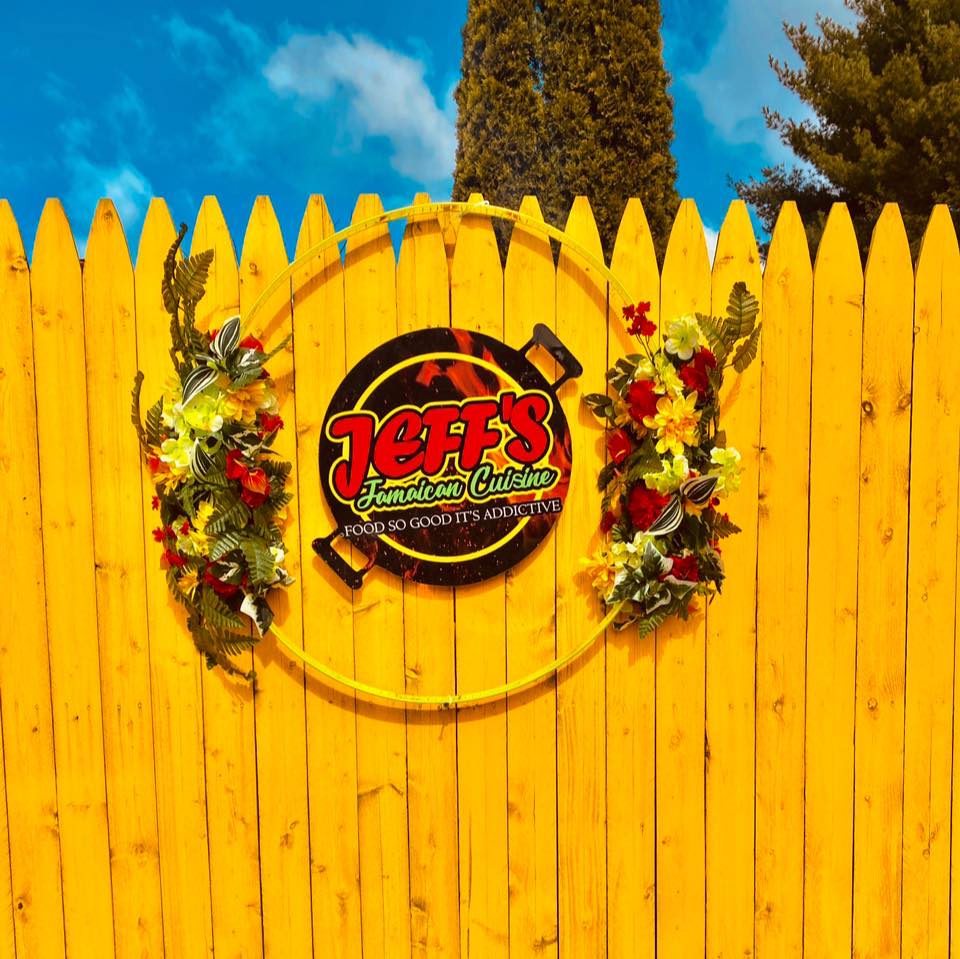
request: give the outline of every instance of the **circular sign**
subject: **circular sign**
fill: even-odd
[[[339,528],[313,544],[315,549],[352,588],[359,588],[364,571],[353,569],[331,545],[336,536],[344,536],[367,558],[367,567],[376,564],[408,580],[446,586],[469,584],[500,574],[530,553],[548,534],[561,513],[569,483],[572,460],[570,433],[555,390],[566,378],[580,374],[580,366],[548,328],[538,325],[530,342],[518,350],[481,333],[451,328],[424,329],[396,337],[368,354],[347,374],[331,401],[324,420],[319,451],[321,483]],[[564,375],[552,385],[525,354],[537,345],[546,349],[563,367]]]

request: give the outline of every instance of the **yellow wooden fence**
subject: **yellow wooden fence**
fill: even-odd
[[[168,325],[160,297],[161,261],[176,232],[163,200],[152,201],[133,263],[113,204],[98,205],[82,267],[61,204],[47,202],[29,264],[10,205],[0,204],[0,510],[3,595],[0,641],[0,959],[256,956],[332,959],[523,959],[945,957],[960,935],[960,866],[950,868],[960,839],[954,652],[960,440],[960,253],[948,210],[934,209],[915,270],[897,207],[882,211],[863,270],[847,210],[835,207],[813,264],[795,206],[783,207],[763,270],[745,206],[730,206],[712,267],[694,202],[681,204],[660,270],[640,202],[627,204],[611,264],[657,319],[724,307],[732,283],[742,279],[762,298],[762,360],[727,388],[725,426],[744,457],[747,479],[729,509],[744,530],[724,547],[728,587],[709,611],[642,642],[629,632],[611,635],[586,660],[507,702],[457,712],[416,712],[366,704],[323,686],[265,640],[254,656],[259,691],[202,667],[168,593],[151,533],[150,487],[129,421],[129,389],[139,366],[152,399],[168,374]],[[287,532],[297,584],[276,605],[286,631],[314,655],[371,683],[417,693],[475,689],[520,676],[580,641],[600,618],[577,561],[596,545],[601,435],[579,401],[629,343],[605,286],[567,249],[555,264],[547,240],[518,226],[503,269],[490,221],[469,215],[460,222],[409,222],[397,258],[385,226],[306,266],[260,316],[268,343],[295,327],[294,346],[271,364],[285,393],[280,451],[296,464],[295,506]],[[355,598],[314,559],[309,541],[331,528],[317,473],[318,432],[327,401],[346,368],[395,332],[452,323],[521,344],[536,320],[554,326],[587,370],[561,392],[577,452],[568,502],[552,539],[507,577],[452,592],[373,573]],[[255,201],[238,260],[216,199],[206,198],[191,233],[192,248],[216,250],[201,316],[211,324],[248,307],[289,260],[268,198]],[[310,198],[298,236],[301,251],[335,230],[322,197]],[[588,201],[575,201],[565,229],[599,254],[600,244]],[[360,197],[355,219],[378,212],[378,197]]]

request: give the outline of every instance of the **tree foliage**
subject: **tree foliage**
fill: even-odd
[[[672,100],[667,92],[669,77],[662,62],[660,0],[470,0],[464,29],[462,76],[456,92],[458,111],[458,144],[454,196],[462,200],[475,190],[497,204],[517,206],[524,193],[537,194],[546,220],[563,225],[575,195],[589,195],[605,251],[609,256],[626,200],[639,195],[658,247],[662,252],[677,205],[676,165],[670,150],[673,134]]]
[[[868,244],[872,225],[886,201],[899,202],[912,243],[917,246],[933,203],[945,203],[955,210],[960,202],[960,0],[844,0],[857,19],[851,28],[818,16],[815,31],[802,24],[784,28],[801,64],[796,68],[770,58],[778,79],[812,108],[814,118],[796,120],[765,109],[766,121],[805,166],[788,170],[784,165],[762,169],[762,178],[736,184],[740,196],[755,205],[766,228],[771,231],[781,202],[796,198],[812,242],[819,240],[831,203],[842,200],[848,204],[863,248]]]

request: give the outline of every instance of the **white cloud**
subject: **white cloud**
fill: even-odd
[[[294,97],[300,109],[308,112],[313,105],[328,103],[336,97],[345,97],[349,105],[349,120],[359,137],[383,137],[390,142],[392,168],[402,175],[424,184],[447,181],[452,174],[456,145],[455,126],[451,112],[440,107],[425,80],[425,66],[422,61],[390,49],[369,37],[359,34],[348,37],[333,31],[324,34],[294,34],[272,54],[263,71],[271,90],[278,94]]]
[[[809,109],[778,82],[767,59],[771,54],[777,59],[796,63],[796,57],[783,31],[783,21],[793,24],[804,22],[813,28],[815,15],[819,13],[842,22],[851,23],[851,14],[844,6],[843,0],[766,0],[762,4],[752,0],[728,0],[724,26],[708,60],[700,71],[684,73],[678,69],[678,78],[696,94],[706,119],[723,139],[732,144],[755,144],[763,148],[766,160],[779,162],[792,154],[765,125],[761,110],[763,106],[769,106],[795,118],[811,116]]]
[[[214,35],[203,29],[190,24],[178,15],[174,14],[160,24],[169,36],[175,57],[180,64],[193,72],[208,75],[220,75],[225,67],[224,51],[220,43]]]
[[[718,239],[718,231],[704,224],[704,232],[708,254],[711,264],[713,264],[715,257]]]

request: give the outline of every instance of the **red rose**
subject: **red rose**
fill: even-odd
[[[652,305],[648,302],[623,307],[624,318],[629,321],[628,331],[629,335],[648,337],[656,332],[656,325],[648,319],[646,314],[650,311]]]
[[[669,497],[647,488],[641,484],[637,484],[630,491],[627,502],[627,510],[634,528],[644,532],[653,524],[669,501]]]
[[[622,463],[627,456],[631,453],[633,444],[628,433],[624,429],[619,429],[608,435],[606,444],[608,452],[613,462],[618,465]]]
[[[271,434],[283,428],[283,419],[278,415],[272,415],[262,411],[259,415],[261,428],[262,432],[261,435]]]
[[[685,557],[673,557],[673,565],[669,575],[679,580],[690,582],[699,582],[699,572],[697,559],[695,555],[690,555]]]
[[[251,335],[248,335],[239,342],[239,348],[251,350],[255,350],[262,353],[264,352],[263,344],[256,338]]]
[[[250,508],[255,508],[263,504],[270,494],[270,482],[264,470],[260,468],[249,470],[241,480],[242,487],[241,498]]]
[[[616,522],[616,515],[611,511],[606,511],[603,515],[600,526],[601,532],[605,534],[610,531],[610,530]]]
[[[229,597],[233,595],[237,592],[239,587],[233,584],[225,583],[220,580],[213,575],[209,568],[205,571],[203,580],[206,585],[213,589],[214,593],[222,597]]]
[[[655,383],[651,380],[641,380],[632,383],[628,389],[626,397],[631,417],[636,421],[642,423],[643,417],[655,415],[657,403],[660,397],[655,393]]]
[[[226,475],[228,479],[237,479],[242,480],[246,475],[248,471],[246,466],[243,462],[243,454],[240,450],[232,449],[227,452],[226,459]]]
[[[714,354],[709,350],[704,348],[696,351],[691,361],[679,369],[679,376],[688,390],[692,390],[704,395],[709,388],[708,371],[716,367],[716,360]]]

